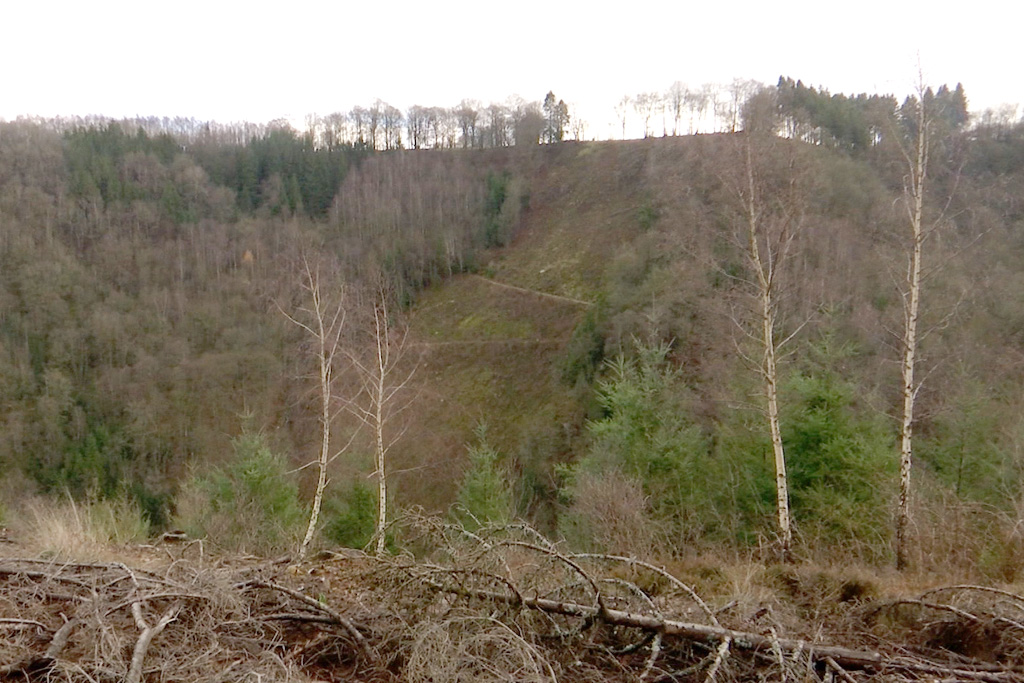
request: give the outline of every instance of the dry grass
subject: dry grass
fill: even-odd
[[[599,550],[633,555],[639,557],[654,557],[665,554],[666,546],[664,534],[657,524],[647,515],[648,501],[640,483],[614,471],[595,475],[584,472],[577,475],[573,504],[563,520],[566,527],[562,530],[579,545],[593,544]]]
[[[968,680],[998,683],[1024,680],[1024,597],[1012,586],[959,585],[927,590],[921,581],[936,583],[938,576],[908,576],[838,564],[765,565],[751,558],[693,557],[664,567],[623,556],[573,554],[525,526],[486,527],[474,534],[436,518],[412,515],[394,524],[391,534],[407,551],[389,558],[329,555],[303,565],[210,555],[197,544],[121,547],[121,555],[100,562],[27,556],[25,547],[6,543],[0,553],[0,679],[71,681],[130,680],[133,659],[139,663],[140,681],[631,681],[857,681]],[[63,513],[84,519],[79,505]]]
[[[58,560],[77,561],[104,561],[118,558],[125,544],[142,543],[147,539],[150,529],[137,505],[124,499],[78,502],[69,497],[58,499],[37,496],[27,498],[14,505],[8,515],[11,534],[33,554]]]

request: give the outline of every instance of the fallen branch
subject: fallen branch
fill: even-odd
[[[57,659],[66,645],[72,631],[77,624],[77,620],[73,619],[66,622],[54,635],[46,652],[45,657],[52,661]]]
[[[1015,593],[991,587],[965,584],[960,585],[946,586],[932,589],[925,592],[920,595],[920,599],[924,599],[925,596],[936,594],[942,592],[965,591],[972,591],[988,593],[1010,598],[1020,603],[1024,603],[1024,597]]]
[[[1006,668],[995,670],[982,666],[975,668],[960,666],[956,668],[938,663],[884,655],[879,652],[860,650],[785,638],[778,638],[716,626],[686,622],[618,610],[549,599],[524,597],[520,603],[525,607],[548,613],[599,620],[608,625],[630,627],[701,642],[721,643],[729,639],[732,648],[756,652],[770,652],[777,648],[788,653],[807,651],[812,661],[824,663],[830,658],[841,667],[865,670],[877,673],[899,671],[958,677],[969,680],[995,683],[1024,682],[1024,671]],[[500,602],[510,602],[511,598],[506,594],[439,584],[426,580],[430,588],[457,595]]]
[[[63,624],[54,634],[46,651],[43,655],[29,658],[25,660],[0,667],[0,679],[17,678],[23,678],[31,680],[34,674],[41,674],[49,671],[65,647],[71,632],[77,624],[77,619],[72,619]]]
[[[133,602],[131,608],[137,626],[143,631],[137,641],[134,649],[131,664],[128,675],[125,679],[126,683],[140,683],[142,676],[142,665],[147,651],[153,639],[170,623],[175,619],[180,608],[180,603],[176,603],[165,612],[154,626],[150,627],[142,616],[141,602]]]
[[[728,655],[732,642],[731,638],[726,637],[722,639],[716,652],[715,659],[708,671],[705,679],[705,683],[714,683],[716,678],[717,672]]]
[[[980,623],[981,619],[977,616],[966,611],[943,603],[933,603],[920,600],[901,599],[891,601],[875,608],[874,612],[880,611],[887,608],[902,605],[907,605],[921,607],[938,611],[948,611],[962,618],[975,623]]]
[[[45,625],[35,620],[11,618],[0,618],[0,627],[8,626],[14,628],[35,627],[44,630],[49,630]]]
[[[967,621],[977,624],[984,624],[985,620],[980,616],[948,604],[928,602],[921,600],[902,599],[892,601],[876,607],[871,613],[875,613],[884,609],[901,605],[907,605],[920,607],[937,611],[944,611],[949,612]],[[1020,631],[1024,631],[1024,625],[1020,622],[997,614],[983,613],[990,622],[996,622],[1008,625]],[[992,593],[1004,593],[993,588]],[[938,591],[929,591],[933,594]]]
[[[846,683],[856,683],[855,679],[848,673],[831,657],[826,657],[825,661],[830,670]]]
[[[376,653],[370,646],[363,635],[350,620],[338,611],[319,601],[298,591],[270,582],[258,580],[249,582],[249,585],[279,592],[289,596],[327,615],[344,628],[358,645],[370,662],[378,663],[379,659]]]
[[[705,613],[714,625],[720,625],[715,612],[712,611],[706,603],[691,587],[684,583],[664,569],[643,561],[630,557],[593,553],[576,554],[576,558],[600,559],[619,562],[643,568],[653,572],[664,578],[685,593],[690,596]]]

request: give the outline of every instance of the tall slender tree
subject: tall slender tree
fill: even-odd
[[[405,430],[395,424],[395,420],[411,400],[404,394],[416,370],[416,364],[408,365],[405,358],[407,329],[398,321],[392,303],[393,289],[386,284],[381,274],[368,309],[365,326],[369,339],[364,348],[349,348],[348,356],[358,375],[361,390],[358,398],[346,404],[346,408],[364,425],[372,430],[375,467],[374,473],[378,483],[378,511],[375,538],[375,550],[379,555],[385,551],[388,514],[388,454]]]
[[[549,91],[545,97],[543,104],[543,108],[545,120],[543,135],[543,141],[548,144],[563,141],[569,122],[569,112],[568,105],[562,100],[557,100],[553,92]]]
[[[910,521],[911,475],[913,460],[913,433],[915,405],[921,382],[915,379],[918,344],[918,330],[920,310],[923,248],[927,235],[924,225],[924,196],[928,171],[931,122],[927,110],[927,100],[923,84],[919,81],[911,148],[901,148],[907,169],[904,181],[904,201],[907,214],[909,237],[906,278],[900,289],[904,318],[901,371],[902,414],[900,430],[900,479],[895,536],[897,569],[903,570],[908,566],[908,536]]]
[[[297,308],[296,316],[281,309],[285,316],[309,335],[317,364],[320,404],[321,449],[316,463],[318,474],[317,483],[306,532],[300,546],[299,559],[305,558],[316,531],[327,482],[328,465],[339,454],[331,452],[331,429],[335,407],[334,381],[336,359],[339,359],[347,311],[344,289],[337,283],[332,287],[324,284],[321,264],[312,262],[307,254],[302,256],[302,280],[301,285],[306,301]]]
[[[734,239],[746,262],[746,267],[740,275],[722,271],[739,285],[748,303],[748,314],[733,320],[758,350],[756,354],[740,351],[744,358],[758,373],[764,396],[763,410],[767,419],[774,461],[777,522],[781,557],[789,560],[792,548],[792,531],[786,458],[781,428],[778,366],[781,349],[802,329],[803,324],[796,324],[786,335],[782,329],[783,274],[793,254],[795,242],[802,228],[806,204],[805,174],[794,156],[797,150],[772,134],[770,125],[745,132],[737,140],[735,151],[722,175],[727,190],[732,194],[736,229]]]

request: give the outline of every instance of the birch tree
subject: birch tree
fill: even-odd
[[[318,477],[306,532],[299,548],[299,558],[304,559],[316,532],[326,487],[328,466],[335,457],[346,449],[347,445],[337,453],[331,452],[331,427],[335,404],[334,385],[336,359],[340,359],[341,344],[346,318],[346,300],[344,288],[336,282],[333,288],[322,283],[321,265],[312,263],[307,255],[302,258],[302,289],[306,302],[299,306],[295,315],[282,311],[289,320],[304,330],[309,336],[312,343],[317,364],[320,404],[319,420],[321,432],[320,452],[316,462]]]
[[[915,381],[915,370],[917,358],[917,341],[921,288],[921,261],[925,236],[923,226],[924,186],[927,177],[929,126],[922,97],[918,105],[916,145],[912,152],[904,151],[908,172],[905,181],[904,196],[910,233],[910,251],[905,287],[901,291],[904,315],[904,329],[902,341],[901,386],[903,407],[900,434],[900,480],[896,530],[896,546],[897,568],[901,570],[907,566],[907,536],[910,518],[910,493],[913,447],[913,427],[915,403],[920,384]]]
[[[415,372],[417,365],[407,366],[405,360],[407,329],[397,318],[391,304],[391,291],[385,284],[378,284],[372,301],[369,306],[365,326],[369,339],[363,348],[348,349],[347,355],[358,376],[360,392],[356,399],[346,404],[347,410],[372,431],[375,469],[373,474],[378,482],[378,510],[375,537],[375,552],[382,555],[385,550],[388,503],[388,454],[405,430],[395,426],[395,419],[412,400],[403,395]]]
[[[956,143],[956,134],[966,121],[966,101],[959,86],[955,98],[944,85],[936,96],[925,84],[919,72],[916,98],[908,98],[902,108],[903,123],[910,131],[899,147],[904,167],[902,198],[906,216],[904,237],[905,273],[897,282],[903,313],[903,329],[900,341],[901,362],[900,475],[895,534],[896,567],[902,571],[909,566],[912,490],[913,440],[918,398],[924,379],[918,377],[921,343],[933,330],[945,328],[956,314],[958,303],[937,321],[922,328],[921,306],[924,288],[929,278],[942,271],[954,257],[979,239],[980,233],[965,243],[943,249],[937,244],[933,245],[944,252],[930,267],[925,267],[926,245],[939,229],[950,222],[949,209],[957,190],[960,174],[957,158],[961,152]],[[945,195],[945,205],[929,208],[928,194]],[[940,156],[936,167],[932,158],[937,151]]]
[[[781,330],[782,273],[792,251],[803,222],[805,198],[801,173],[793,157],[780,148],[783,143],[768,132],[743,133],[737,147],[738,153],[723,179],[733,198],[733,205],[737,209],[734,239],[747,265],[742,275],[729,274],[745,291],[749,306],[749,315],[733,319],[758,350],[755,355],[740,349],[741,356],[757,371],[763,392],[763,410],[767,420],[772,448],[775,479],[777,523],[781,557],[788,560],[792,546],[792,531],[786,458],[781,429],[778,368],[781,350],[804,326],[799,325],[786,337]]]

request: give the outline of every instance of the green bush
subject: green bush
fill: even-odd
[[[783,440],[786,451],[792,509],[795,521],[828,542],[872,541],[887,524],[889,497],[887,490],[897,459],[890,436],[878,418],[860,413],[855,409],[852,387],[826,370],[813,374],[797,374],[787,382],[782,419]]]
[[[483,525],[508,523],[515,515],[514,493],[509,474],[499,464],[499,453],[487,442],[487,425],[481,424],[474,430],[478,442],[469,448],[470,465],[463,478],[457,496],[456,518],[468,529],[473,530]]]
[[[604,358],[604,336],[600,328],[604,314],[603,306],[599,305],[588,309],[583,318],[576,326],[560,361],[562,382],[570,386],[576,386],[580,381],[588,385],[593,382]]]
[[[677,369],[668,360],[669,345],[663,343],[651,345],[637,344],[636,359],[629,360],[621,356],[605,365],[609,376],[597,384],[605,416],[588,424],[591,442],[588,454],[569,470],[563,470],[564,482],[562,494],[571,506],[570,514],[580,514],[589,502],[581,500],[581,482],[589,480],[581,475],[614,476],[640,485],[646,504],[645,516],[667,528],[672,536],[680,540],[701,535],[709,517],[711,498],[709,491],[711,464],[706,439],[689,417],[690,397]],[[596,520],[575,525],[580,528],[595,526]]]
[[[360,481],[355,481],[343,495],[336,494],[327,498],[324,507],[325,522],[322,534],[331,542],[341,547],[354,548],[364,548],[370,544],[376,530],[378,498],[375,489]]]
[[[271,451],[262,435],[247,433],[234,440],[235,459],[225,467],[190,477],[177,500],[177,523],[193,537],[206,537],[223,548],[243,552],[266,553],[286,549],[296,543],[303,528],[304,512],[298,497],[298,488],[284,459]]]
[[[588,429],[592,442],[590,453],[582,464],[586,468],[619,468],[627,476],[641,482],[655,507],[670,515],[694,504],[700,496],[699,485],[708,450],[704,437],[689,417],[689,393],[678,372],[667,359],[669,345],[662,343],[655,345],[638,345],[637,358],[631,361],[621,356],[608,364],[611,376],[598,383],[599,396],[607,416],[590,423]]]
[[[945,404],[930,421],[929,429],[915,442],[921,463],[941,482],[950,488],[959,499],[990,504],[1002,510],[1010,510],[1019,496],[1020,468],[1019,460],[1012,455],[1016,444],[1002,442],[1008,437],[1012,438],[1012,430],[1000,429],[1000,425],[1012,424],[1008,411],[989,389],[968,377],[957,377],[956,388],[945,392]]]

